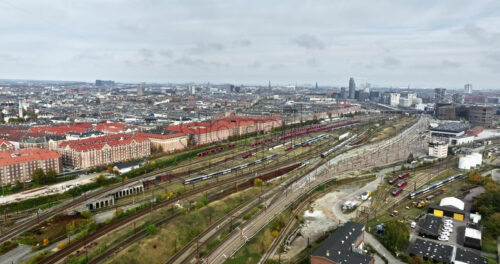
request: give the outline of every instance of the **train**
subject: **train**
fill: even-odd
[[[439,188],[444,185],[455,181],[463,177],[463,174],[457,174],[448,178],[434,183],[423,187],[416,191],[409,194],[409,199],[413,199],[418,196]]]
[[[409,183],[406,181],[400,183],[399,184],[398,182],[397,187],[401,188],[407,185]]]
[[[256,141],[250,144],[251,146],[255,146],[268,142],[272,141],[278,138],[277,136],[273,136],[275,137],[271,137],[264,139]]]
[[[183,184],[187,185],[193,183],[205,180],[222,175],[242,169],[260,163],[278,156],[277,152],[274,154],[270,155],[260,159],[246,163],[227,169],[214,172],[204,175],[191,178],[187,179],[184,179]]]
[[[394,196],[398,196],[403,190],[404,189],[400,188],[392,192],[393,197]]]
[[[352,120],[354,121],[349,121],[328,125],[322,124],[312,127],[311,126],[304,129],[298,130],[294,130],[290,132],[286,133],[286,134],[279,138],[279,140],[283,140],[294,137],[304,135],[315,132],[326,131],[343,127],[348,126],[359,124],[361,122],[358,120]]]
[[[206,155],[210,153],[216,152],[222,150],[226,148],[230,148],[235,147],[235,144],[229,144],[226,146],[222,146],[211,149],[198,153],[197,152],[197,157],[205,156]]]
[[[322,153],[321,154],[321,158],[325,158],[326,157],[332,153],[338,150],[350,142],[355,138],[357,137],[357,134],[354,134],[353,136],[348,139],[344,141],[343,141],[335,146],[326,151]]]
[[[399,179],[400,178],[396,177],[394,178],[390,180],[389,179],[389,184],[393,184],[397,182]]]
[[[408,173],[404,173],[400,175],[399,174],[398,178],[401,179],[405,178],[411,175]]]

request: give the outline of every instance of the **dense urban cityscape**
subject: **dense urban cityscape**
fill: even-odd
[[[169,1],[126,1],[129,5],[106,1],[102,4],[69,2],[42,5],[28,0],[18,2],[0,1],[0,8],[5,7],[1,21],[19,31],[17,35],[0,27],[14,44],[0,43],[0,186],[0,263],[190,263],[269,264],[273,263],[350,264],[500,263],[500,91],[498,87],[498,29],[500,5],[494,3],[458,6],[453,2],[429,5],[429,9],[390,1],[368,5],[376,14],[354,11],[360,3],[280,3],[196,3]],[[420,11],[423,23],[410,18],[398,26],[384,17],[392,12],[397,19]],[[34,44],[44,32],[55,39],[52,44]],[[338,41],[321,32],[331,25],[338,34]],[[480,72],[473,69],[474,56],[483,56]],[[256,38],[241,38],[238,24]],[[409,54],[408,39],[420,46]],[[455,46],[441,37],[445,36],[457,36]],[[368,40],[378,35],[388,37],[381,42]],[[340,17],[328,22],[330,10]],[[20,40],[18,36],[27,36],[33,43]],[[70,52],[80,52],[67,62]],[[451,10],[463,15],[458,20]],[[464,40],[466,35],[480,42]],[[172,62],[158,62],[159,56]],[[341,24],[344,18],[354,25]],[[330,55],[341,54],[332,62]],[[294,59],[311,57],[298,63]],[[139,53],[127,52],[142,47]],[[110,20],[103,23],[102,13]]]

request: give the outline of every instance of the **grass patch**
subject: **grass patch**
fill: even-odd
[[[158,263],[166,260],[174,254],[178,250],[188,243],[207,228],[214,222],[223,217],[228,217],[227,213],[242,203],[255,197],[260,192],[260,188],[252,188],[232,195],[219,201],[213,202],[208,205],[185,214],[165,226],[159,228],[158,233],[151,235],[127,248],[110,261],[110,263]]]
[[[17,244],[19,243],[11,241],[7,241],[0,244],[0,255],[2,255],[15,248],[19,245]]]
[[[494,254],[497,254],[498,250],[497,246],[497,242],[495,238],[493,238],[489,235],[486,235],[482,238],[484,238],[482,242],[482,251]]]

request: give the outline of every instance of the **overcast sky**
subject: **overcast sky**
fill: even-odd
[[[369,82],[375,85],[462,88],[465,83],[473,83],[475,88],[500,88],[500,0],[445,0],[435,1],[413,0],[367,0],[283,1],[191,0],[167,1],[149,0],[0,0],[0,79],[40,79],[92,81],[96,79],[110,79],[123,82],[201,82],[247,84],[266,84],[269,79],[272,83],[288,84],[317,82],[321,85],[347,85],[349,77],[353,76],[358,84]]]

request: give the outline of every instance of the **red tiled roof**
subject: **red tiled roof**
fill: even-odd
[[[66,141],[59,144],[59,147],[62,148],[68,147],[77,151],[82,151],[97,150],[101,149],[106,145],[110,146],[127,145],[133,141],[137,142],[150,141],[147,137],[137,135],[127,134],[113,134],[115,135],[110,135],[99,137],[85,139],[79,140]]]
[[[78,123],[76,124],[68,125],[46,126],[41,126],[29,128],[31,132],[46,133],[61,135],[66,134],[70,132],[81,133],[87,132],[89,128],[93,126],[89,123]]]
[[[150,133],[139,132],[135,134],[138,136],[142,136],[150,138],[161,139],[167,139],[172,138],[185,136],[185,134],[183,133],[176,133],[165,135],[156,134]]]
[[[124,132],[126,129],[126,125],[122,123],[101,123],[94,126],[94,129],[99,131],[115,133]]]
[[[5,166],[20,163],[40,160],[44,160],[58,158],[62,156],[56,152],[43,149],[35,148],[25,148],[27,149],[22,149],[0,152],[0,166]]]
[[[2,139],[0,139],[0,145],[4,144],[12,146],[14,145],[9,141]]]
[[[269,122],[276,121],[280,121],[282,118],[275,116],[264,117],[250,116],[229,116],[219,119],[218,121],[206,122],[194,122],[177,125],[168,126],[167,128],[168,130],[180,132],[188,134],[203,134],[218,131],[230,129],[241,126],[248,126],[257,123]]]

